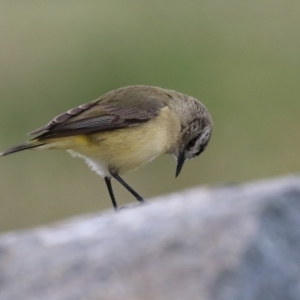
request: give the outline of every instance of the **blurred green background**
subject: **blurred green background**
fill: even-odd
[[[249,1],[120,1],[28,1],[0,1],[0,102],[0,151],[26,140],[26,133],[46,123],[56,115],[70,108],[92,100],[112,89],[126,85],[141,84],[153,85],[177,90],[202,100],[211,112],[214,122],[213,137],[207,149],[198,159],[186,163],[180,176],[175,180],[175,162],[171,156],[163,156],[145,167],[123,178],[146,198],[199,185],[246,181],[298,171],[300,164],[299,150],[300,144],[299,128],[300,90],[300,1],[259,0]],[[103,180],[88,169],[82,160],[72,158],[66,152],[52,151],[44,152],[27,151],[0,159],[0,231],[29,227],[74,215],[111,208],[111,203]],[[123,204],[134,200],[132,196],[114,181],[117,200]]]

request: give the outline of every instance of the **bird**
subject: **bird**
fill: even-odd
[[[119,208],[113,190],[111,180],[114,179],[122,185],[141,203],[145,203],[144,198],[122,179],[121,175],[128,172],[133,171],[150,162],[161,154],[171,154],[177,162],[175,177],[179,175],[185,161],[199,156],[205,149],[210,140],[212,131],[212,118],[206,107],[200,101],[195,98],[176,91],[147,85],[133,85],[119,88],[111,91],[90,102],[78,106],[58,115],[44,126],[32,131],[27,135],[38,135],[28,141],[10,148],[0,153],[3,156],[28,149],[41,150],[55,149],[66,150],[73,156],[83,158],[91,168],[95,172],[104,178],[113,207],[117,212]]]

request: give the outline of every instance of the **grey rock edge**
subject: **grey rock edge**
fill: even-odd
[[[0,236],[0,300],[16,299],[45,300],[51,299],[152,300],[184,299],[249,300],[255,299],[268,300],[300,300],[300,177],[290,176],[240,185],[232,185],[215,188],[197,188],[157,199],[148,205],[133,209],[124,210],[117,214],[108,212],[94,216],[82,217],[47,227],[43,227],[23,232],[13,232]]]

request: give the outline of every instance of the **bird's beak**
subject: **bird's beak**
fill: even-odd
[[[183,150],[179,155],[177,159],[176,175],[174,176],[177,177],[179,175],[183,165],[185,161],[185,157],[184,152]]]

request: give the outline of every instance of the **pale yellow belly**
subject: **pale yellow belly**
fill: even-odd
[[[168,119],[168,109],[162,111],[158,117],[150,121],[131,127],[86,135],[82,135],[70,137],[57,141],[52,144],[52,148],[56,148],[70,150],[86,159],[93,169],[101,175],[106,176],[105,168],[109,169],[109,171],[121,174],[127,172],[132,171],[146,164],[160,155],[167,152],[173,144],[177,141],[180,131],[179,122]]]
[[[79,147],[79,152],[90,158],[104,162],[111,168],[111,171],[115,171],[121,174],[122,173],[132,171],[146,164],[160,155],[166,152],[168,147],[167,140],[167,134],[164,130],[154,131],[149,130],[150,128],[145,129],[144,126],[135,127],[117,130],[109,132],[90,135],[90,146],[86,148]]]

